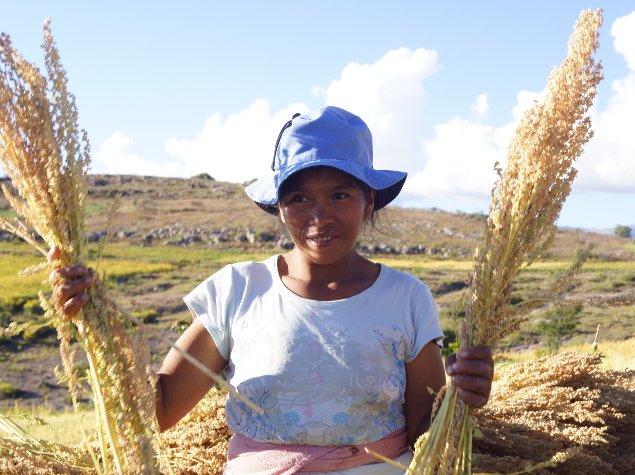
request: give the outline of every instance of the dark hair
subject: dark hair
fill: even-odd
[[[376,205],[368,219],[365,220],[362,229],[364,233],[370,230],[371,235],[375,231],[383,235],[390,234],[380,229],[385,227],[382,221],[384,207],[377,205],[378,195],[381,203],[384,198],[382,193],[378,192],[375,196],[375,201]],[[286,227],[280,218],[280,212],[278,204],[273,205],[264,205],[270,208],[265,210],[277,217],[277,234],[280,236],[285,233]],[[353,179],[363,192],[367,201],[373,189],[363,181],[350,174],[342,171]],[[279,186],[279,196],[283,196],[286,192],[288,185],[290,182],[289,177]]]

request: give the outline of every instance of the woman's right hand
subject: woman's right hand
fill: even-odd
[[[88,295],[85,291],[91,287],[95,281],[94,272],[92,268],[87,269],[83,266],[67,266],[65,267],[60,267],[50,273],[49,280],[53,286],[54,298],[61,306],[65,315],[69,318],[73,318],[88,300]],[[55,246],[48,252],[48,261],[53,262],[58,259],[60,255],[60,251],[59,247]]]

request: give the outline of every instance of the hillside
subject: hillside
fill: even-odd
[[[247,198],[241,185],[219,182],[201,177],[188,179],[129,176],[92,175],[87,202],[89,230],[94,245],[88,249],[89,256],[97,256],[97,240],[104,234],[113,198],[121,191],[122,205],[114,226],[114,235],[99,264],[107,271],[107,283],[119,304],[143,318],[158,332],[173,341],[178,337],[178,330],[190,322],[190,315],[182,300],[197,284],[229,262],[261,258],[290,248],[291,242],[280,230],[276,218],[266,214]],[[388,208],[382,217],[383,224],[378,231],[367,230],[359,243],[360,252],[396,268],[414,274],[430,286],[438,306],[443,329],[451,337],[456,326],[451,311],[462,295],[474,248],[483,242],[485,217],[480,214],[452,213],[435,210]],[[515,287],[516,298],[527,298],[548,287],[556,272],[564,270],[591,241],[598,245],[584,271],[568,289],[570,295],[619,295],[635,291],[635,247],[632,240],[580,231],[564,229],[558,231],[554,245],[535,267],[521,275]],[[59,384],[52,370],[60,361],[54,330],[45,328],[30,337],[0,338],[0,409],[19,405],[46,404],[58,409],[65,406],[66,389]],[[15,278],[17,271],[42,259],[28,245],[15,241],[10,234],[0,233],[0,326],[39,317],[37,309],[37,293],[43,277],[36,276],[30,281]],[[635,334],[635,314],[632,308],[612,309],[585,309],[580,314],[580,325],[563,340],[573,343],[592,341],[599,323],[601,341],[625,340]],[[543,337],[537,329],[546,309],[539,309],[521,329],[501,344],[501,348],[542,348]],[[155,338],[150,338],[153,363],[158,366],[169,347]],[[0,197],[0,216],[14,217],[5,199]],[[86,363],[79,358],[78,367],[87,368]]]
[[[118,192],[122,192],[122,205],[114,229],[113,242],[150,246],[172,245],[200,248],[272,251],[277,248],[288,249],[291,241],[279,228],[277,219],[261,211],[245,194],[241,185],[214,181],[204,177],[190,179],[110,175],[91,175],[87,203],[89,228],[92,241],[104,234],[111,205]],[[424,254],[434,259],[470,260],[475,247],[483,242],[485,217],[481,214],[451,213],[438,210],[408,209],[392,207],[382,212],[379,230],[367,230],[360,241],[360,251],[366,254]],[[593,257],[605,261],[633,261],[635,249],[627,247],[633,240],[577,230],[560,229],[553,246],[543,260],[569,261],[574,258],[577,249],[582,249],[592,242],[597,244]],[[3,195],[0,199],[0,216],[15,216]],[[9,239],[9,236],[0,234],[0,239]],[[6,178],[3,183],[11,185]]]

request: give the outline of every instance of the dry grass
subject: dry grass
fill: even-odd
[[[95,436],[96,426],[96,416],[94,411],[77,412],[69,410],[65,411],[54,411],[50,410],[45,407],[28,407],[20,406],[16,404],[12,409],[4,411],[4,415],[19,415],[26,414],[41,420],[46,424],[20,424],[36,439],[49,441],[58,444],[66,446],[73,446],[79,444],[84,440],[91,436]]]
[[[22,296],[37,296],[39,291],[50,293],[51,289],[48,282],[43,283],[43,277],[39,275],[16,277],[16,269],[23,269],[40,263],[41,259],[26,258],[19,256],[2,256],[0,267],[0,293],[3,299]],[[100,270],[105,274],[107,283],[109,279],[115,280],[141,274],[146,274],[169,271],[175,269],[175,265],[171,263],[148,263],[133,261],[102,261],[99,265]],[[98,263],[89,261],[87,265],[96,267]]]

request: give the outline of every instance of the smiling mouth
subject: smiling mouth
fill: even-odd
[[[335,239],[334,235],[329,237],[308,237],[307,239],[310,241],[318,243],[327,243]]]

